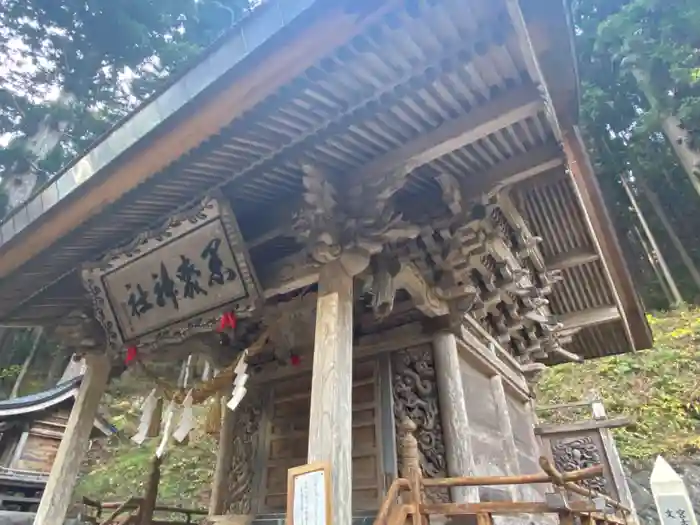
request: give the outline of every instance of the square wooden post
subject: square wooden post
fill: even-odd
[[[212,483],[212,490],[210,498],[209,511],[209,516],[214,516],[224,514],[227,510],[225,507],[229,482],[229,476],[232,469],[234,436],[235,432],[235,412],[229,409],[225,404],[224,399],[216,400],[222,404],[222,416],[216,465]]]
[[[89,355],[85,358],[86,364],[86,371],[72,410],[39,506],[34,523],[42,525],[63,525],[71,500],[83,459],[88,449],[90,437],[101,398],[107,386],[110,364],[107,355]]]
[[[320,274],[316,320],[309,429],[308,462],[329,461],[331,468],[332,524],[337,525],[350,525],[352,518],[352,371],[353,319],[353,277],[348,274],[338,260],[323,267]]]

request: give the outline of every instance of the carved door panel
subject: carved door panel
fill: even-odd
[[[276,383],[271,389],[271,400],[268,406],[267,431],[263,441],[265,466],[261,481],[261,495],[259,512],[282,512],[286,506],[287,469],[307,463],[309,412],[310,407],[311,373],[292,379]],[[374,510],[378,508],[383,491],[383,482],[381,448],[378,369],[377,362],[373,360],[353,364],[353,509],[358,510]]]

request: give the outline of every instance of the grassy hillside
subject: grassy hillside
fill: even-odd
[[[678,456],[697,452],[700,447],[700,355],[696,348],[700,343],[700,309],[648,316],[656,341],[656,349],[631,355],[597,360],[578,365],[563,365],[547,371],[540,383],[538,398],[540,404],[562,403],[580,400],[594,387],[603,395],[609,415],[630,415],[636,422],[633,427],[615,431],[621,453],[626,460],[644,459],[659,453]],[[103,500],[119,500],[143,492],[150,456],[157,445],[156,440],[141,448],[130,442],[138,421],[138,407],[151,386],[139,378],[127,374],[111,387],[108,403],[112,420],[120,430],[119,435],[94,447],[78,490],[79,494]],[[164,466],[160,495],[162,501],[192,507],[206,506],[215,459],[216,437],[203,434],[201,424],[188,445],[173,447]],[[207,408],[199,408],[198,419],[203,422]]]
[[[138,375],[128,372],[111,385],[106,405],[111,421],[120,431],[110,439],[96,441],[91,449],[76,491],[76,498],[85,496],[102,501],[121,501],[135,495],[143,495],[152,457],[160,439],[150,439],[141,448],[129,439],[136,433],[140,415],[140,407],[153,385]],[[203,508],[207,506],[218,444],[218,436],[205,434],[204,423],[209,407],[195,407],[195,416],[200,423],[191,434],[189,442],[184,445],[171,444],[166,460],[163,466],[159,494],[160,502],[192,508]]]
[[[583,399],[590,389],[597,389],[603,397],[609,415],[628,415],[636,421],[633,426],[615,431],[621,455],[628,460],[645,459],[660,453],[672,456],[692,454],[700,450],[700,350],[700,309],[692,309],[647,316],[655,337],[655,349],[634,354],[597,360],[578,365],[565,365],[549,369],[539,383],[538,404],[564,403]]]

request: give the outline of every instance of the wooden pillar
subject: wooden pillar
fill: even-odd
[[[639,521],[636,509],[619,454],[614,437],[610,428],[600,428],[599,431],[603,447],[612,478],[618,497],[618,501],[631,510],[628,518],[632,524],[640,523]],[[606,420],[607,418],[605,407],[597,392],[591,392],[591,405],[592,415],[595,420]]]
[[[233,447],[235,426],[235,412],[231,410],[225,404],[222,408],[223,412],[219,440],[219,445],[215,470],[212,485],[212,491],[210,499],[209,516],[223,515],[227,510],[225,507],[230,472],[232,468],[233,454]],[[226,400],[220,397],[219,402],[223,404]]]
[[[352,515],[352,377],[353,279],[337,260],[323,267],[320,273],[316,320],[309,429],[308,462],[326,461],[330,463],[331,471],[332,517],[331,522],[335,525],[351,525]]]
[[[518,460],[518,452],[515,442],[510,413],[502,377],[498,374],[490,378],[492,390],[497,411],[498,411],[498,422],[500,431],[503,437],[503,451],[507,474],[511,476],[519,475],[520,471]],[[519,486],[515,485],[509,485],[509,491],[513,499],[517,500],[518,498],[525,499],[523,494],[520,494]]]
[[[89,440],[100,401],[107,385],[110,363],[107,355],[89,355],[85,358],[87,368],[67,424],[65,432],[57,453],[35,520],[35,524],[48,525],[63,525],[70,503],[81,465],[89,445]]]
[[[447,470],[449,477],[473,476],[475,472],[474,460],[472,450],[466,404],[466,400],[462,380],[461,369],[456,340],[454,334],[447,332],[439,332],[434,337],[433,342],[436,379],[439,398],[441,419],[446,449]],[[479,502],[478,487],[452,487],[450,492],[454,503]]]

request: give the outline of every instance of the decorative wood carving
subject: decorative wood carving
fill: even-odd
[[[420,464],[423,476],[429,478],[446,477],[446,465],[445,448],[439,410],[438,396],[432,350],[429,344],[392,353],[392,366],[393,376],[392,380],[397,440],[399,449],[404,441],[404,428],[401,424],[407,417],[416,425],[415,435],[420,455]],[[449,492],[445,489],[426,489],[426,498],[433,502],[449,502]]]
[[[373,255],[370,260],[370,274],[365,280],[366,291],[371,294],[371,306],[374,313],[377,318],[385,318],[392,312],[397,289],[396,282],[396,277],[399,273],[401,269],[401,264],[397,257],[385,249],[380,253]]]
[[[229,488],[225,506],[230,514],[252,514],[253,484],[255,470],[256,446],[262,412],[261,396],[247,396],[237,410],[235,419],[232,461],[232,467],[229,474]]]
[[[399,240],[417,237],[419,228],[404,221],[401,214],[396,212],[391,202],[391,196],[405,184],[405,169],[395,173],[378,174],[374,177],[362,177],[359,185],[350,187],[332,179],[320,169],[305,164],[302,168],[304,172],[303,182],[305,189],[304,199],[306,204],[296,216],[294,228],[298,238],[305,243],[313,259],[324,264],[339,258],[349,275],[357,275],[367,267],[370,256],[381,252],[386,245]]]
[[[455,178],[443,173],[437,177],[443,191],[443,198],[452,215],[448,222],[438,230],[424,233],[402,246],[400,256],[405,265],[410,262],[427,278],[428,285],[435,286],[439,297],[448,303],[453,328],[458,334],[465,313],[470,313],[500,343],[524,363],[547,357],[551,351],[563,356],[558,332],[562,327],[550,313],[546,296],[561,276],[559,271],[547,271],[537,245],[541,240],[531,234],[524,221],[506,194],[501,192],[491,196],[482,196],[476,201],[468,202],[463,189]]]
[[[565,472],[597,466],[602,463],[601,453],[599,448],[592,436],[584,436],[580,437],[565,437],[551,440],[550,444],[556,468],[561,472]],[[609,494],[607,490],[607,480],[602,476],[596,477],[578,482],[585,487],[599,492],[603,494]]]
[[[240,317],[251,313],[262,295],[234,215],[223,198],[208,197],[195,209],[169,219],[165,225],[154,231],[143,233],[125,247],[111,252],[98,263],[86,265],[83,270],[83,281],[93,300],[95,317],[102,325],[106,333],[108,345],[115,350],[127,344],[161,343],[163,338],[169,343],[181,341],[194,334],[209,330],[222,311],[235,311]]]

